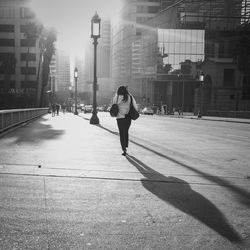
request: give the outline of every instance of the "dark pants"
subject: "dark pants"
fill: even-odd
[[[120,141],[123,152],[124,151],[126,150],[126,147],[128,147],[128,142],[129,138],[128,131],[131,124],[131,119],[126,117],[124,118],[119,118],[117,119],[117,123],[119,131],[120,137]]]

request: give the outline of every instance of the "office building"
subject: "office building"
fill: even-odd
[[[38,68],[41,67],[41,63],[39,63],[41,50],[40,51],[38,37],[33,37],[29,40],[25,34],[27,31],[27,24],[30,23],[38,24],[36,17],[29,5],[31,1],[27,0],[14,0],[10,1],[4,0],[0,0],[0,59],[1,63],[0,72],[0,85],[1,101],[0,105],[4,108],[4,106],[12,107],[27,106],[36,106],[39,102],[41,87],[41,78],[39,74],[42,71]],[[12,99],[11,103],[7,102]],[[4,99],[6,102],[2,103]]]
[[[56,70],[54,80],[54,85],[55,93],[59,102],[65,102],[69,94],[70,78],[70,58],[69,54],[65,51],[60,49],[57,49],[55,55],[55,62]]]
[[[175,108],[180,108],[186,111],[192,111],[197,112],[201,110],[206,113],[209,110],[249,110],[250,89],[247,72],[243,73],[239,68],[235,59],[238,45],[243,36],[250,41],[249,36],[249,1],[234,0],[226,1],[219,0],[215,1],[199,1],[187,0],[174,2],[145,23],[141,38],[141,74],[134,83],[137,96],[148,105],[157,105],[166,104],[171,111]],[[198,79],[202,72],[204,75],[204,82]]]

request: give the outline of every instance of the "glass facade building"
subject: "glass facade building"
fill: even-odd
[[[142,72],[142,78],[145,74],[147,75],[151,75],[151,77],[157,78],[157,73],[172,74],[191,74],[192,71],[184,73],[183,70],[185,71],[183,65],[189,64],[190,67],[195,64],[201,63],[204,59],[205,41],[205,30],[195,30],[173,29],[152,29],[145,32],[142,37],[142,51],[143,51],[141,59]]]
[[[168,72],[173,72],[181,68],[181,64],[188,60],[193,63],[205,60],[204,59],[204,30],[194,30],[172,29],[158,29],[158,45],[159,51],[163,57],[163,65],[171,65],[171,70]]]
[[[136,83],[137,87],[137,98],[146,99],[142,96],[146,96],[147,101],[150,105],[154,104],[158,106],[164,103],[171,109],[174,107],[179,107],[181,106],[188,111],[191,111],[193,107],[194,89],[197,83],[197,77],[200,71],[200,66],[205,57],[205,31],[201,29],[164,29],[148,28],[142,34],[142,41],[141,66],[140,79],[138,78]],[[147,93],[140,94],[142,89],[149,90]],[[186,97],[183,99],[184,92]]]

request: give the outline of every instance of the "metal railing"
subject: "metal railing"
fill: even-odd
[[[4,110],[0,110],[0,135],[13,128],[16,127],[21,124],[32,120],[33,119],[37,118],[47,113],[48,113],[48,108],[35,108],[31,109],[20,109]]]

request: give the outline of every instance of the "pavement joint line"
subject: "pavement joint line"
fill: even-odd
[[[0,173],[0,177],[2,175],[6,175],[25,176],[39,177],[56,178],[75,179],[83,179],[100,180],[113,181],[117,181],[144,182],[154,182],[161,183],[172,184],[189,185],[193,185],[212,186],[220,186],[224,187],[231,186],[231,184],[226,185],[226,184],[205,183],[199,182],[187,182],[185,183],[176,181],[156,180],[150,179],[146,179],[142,177],[141,179],[121,178],[102,177],[98,177],[82,176],[69,176],[55,175],[47,174],[49,175],[41,174],[34,174],[8,173]]]
[[[85,171],[92,172],[117,173],[129,173],[127,174],[134,173],[140,173],[137,171],[129,171],[111,170],[93,169],[87,169],[77,168],[73,169],[67,168],[57,168],[43,167],[43,169],[52,169],[57,170],[74,171]],[[183,176],[204,177],[220,177],[228,179],[249,179],[249,176],[245,176],[241,177],[237,176],[231,176],[213,175],[204,175],[186,174],[174,173],[173,175],[179,176]],[[146,174],[150,174],[149,172],[143,172]],[[152,174],[154,174],[155,173],[151,173]]]
[[[47,236],[48,236],[49,236],[49,227],[48,218],[47,209],[48,211],[47,207],[47,203],[46,192],[45,180],[45,176],[44,178],[44,186],[43,184],[44,190],[44,207],[45,205],[44,209],[45,211],[46,227],[46,232]],[[47,237],[47,245],[47,249],[50,249],[49,238],[50,237]]]
[[[31,164],[27,163],[29,164],[23,163],[0,163],[0,167],[2,165],[6,166],[4,165],[13,166],[35,166],[39,167],[41,165],[39,164]]]
[[[136,174],[140,172],[136,171],[129,171],[111,170],[93,169],[74,168],[57,168],[43,167],[44,170],[49,170],[51,169],[56,170],[75,171],[84,171],[93,172],[112,173],[119,173]],[[242,177],[236,176],[230,176],[212,175],[202,175],[188,174],[174,173],[171,175],[177,176],[202,177],[221,177],[227,179],[239,179],[241,180],[250,179],[250,177],[247,175]],[[17,165],[26,166],[35,166],[39,167],[41,165],[25,164],[1,164],[0,162],[0,167],[4,167],[4,165],[13,166]],[[155,173],[146,172],[142,172],[142,173],[155,175],[153,174]]]

